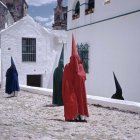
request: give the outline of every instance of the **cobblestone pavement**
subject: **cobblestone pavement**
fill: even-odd
[[[0,140],[140,140],[140,114],[136,114],[114,110],[109,109],[100,107],[96,107],[90,104],[89,108],[90,116],[87,123],[69,122],[64,122],[63,111],[63,107],[53,107],[49,106],[51,103],[51,97],[29,93],[24,91],[20,91],[18,97],[7,98],[3,97],[3,91],[0,91]]]

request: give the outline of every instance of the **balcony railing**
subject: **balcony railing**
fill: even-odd
[[[93,13],[94,13],[94,8],[89,8],[91,9],[86,9],[85,11],[85,15],[87,15]]]
[[[80,16],[80,14],[73,14],[72,19],[74,20],[79,18]]]

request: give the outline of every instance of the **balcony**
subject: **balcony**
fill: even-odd
[[[86,9],[85,11],[85,15],[87,15],[93,13],[94,13],[94,8],[89,8],[91,9]]]

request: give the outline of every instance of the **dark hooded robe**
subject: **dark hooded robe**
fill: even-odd
[[[12,58],[11,56],[11,64],[10,69],[9,67],[6,73],[6,80],[5,93],[12,94],[13,92],[18,91],[20,90],[19,86],[18,77],[18,73],[16,69],[16,67]]]
[[[61,106],[63,105],[62,92],[62,82],[63,72],[64,66],[63,61],[64,55],[63,57],[64,53],[64,48],[62,48],[62,50],[58,66],[54,71],[53,78],[53,97],[52,104],[56,105]]]
[[[81,63],[79,55],[78,55],[76,46],[75,41],[73,35],[72,38],[72,55],[70,58],[70,63],[66,64],[65,68],[64,69],[63,80],[62,91],[64,106],[64,116],[66,121],[70,121],[74,120],[80,115],[88,117],[89,116],[87,104],[86,90],[85,87],[86,74],[83,67],[82,63]]]
[[[123,96],[122,95],[122,89],[113,71],[114,78],[116,89],[116,93],[112,95],[111,99],[112,98],[115,99],[124,100]]]

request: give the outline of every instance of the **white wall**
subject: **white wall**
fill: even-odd
[[[95,96],[87,95],[87,98],[88,104],[95,105],[101,105],[103,107],[115,108],[123,111],[136,113],[140,113],[140,103],[128,101],[125,101],[113,99],[101,97]],[[51,96],[52,98],[53,91],[52,89],[48,89],[44,88],[33,87],[22,85],[20,85],[20,89],[24,91],[27,91],[34,94],[38,94],[47,96]]]
[[[54,36],[55,36],[53,40],[51,41],[55,43],[54,47],[53,47],[55,50],[57,52],[55,61],[53,65],[54,66],[51,72],[51,74],[48,85],[48,88],[51,88],[52,90],[53,86],[53,76],[55,68],[59,65],[58,64],[62,50],[63,44],[64,46],[64,51],[67,45],[67,35],[65,30],[52,30]]]
[[[87,6],[86,4],[83,4],[88,2],[88,0],[80,0],[80,18],[76,19],[77,20],[72,20],[72,12],[71,10],[75,8],[76,2],[79,0],[68,0],[68,22],[67,29],[75,28],[76,27],[83,26],[83,25],[95,22],[109,18],[130,12],[137,10],[140,10],[140,1],[138,0],[111,0],[111,3],[107,4],[104,5],[104,0],[95,0],[95,6],[94,13],[90,14],[85,16],[85,10]]]
[[[11,55],[13,58],[19,74],[19,83],[22,84],[26,85],[27,83],[27,75],[34,74],[38,74],[42,75],[43,79],[42,78],[43,87],[48,87],[49,81],[51,76],[55,61],[58,51],[56,50],[61,50],[62,43],[60,43],[56,40],[53,39],[56,38],[53,34],[42,27],[33,21],[32,21],[31,17],[26,16],[28,17],[26,17],[22,19],[14,25],[1,33],[1,38],[2,58],[2,73],[3,87],[5,84],[5,76],[6,70],[10,67],[11,63],[11,57],[10,59]],[[22,62],[22,37],[36,38],[36,62]]]
[[[140,97],[139,93],[140,89],[140,77],[139,73],[140,69],[140,54],[139,56],[140,48],[140,38],[139,40],[140,32],[140,27],[139,29],[140,21],[140,12],[135,13],[102,22],[79,28],[73,30],[69,30],[71,28],[69,23],[68,29],[68,43],[67,48],[65,54],[65,63],[69,63],[69,57],[71,53],[71,37],[73,32],[77,43],[88,43],[90,47],[89,50],[89,74],[87,74],[87,82],[86,80],[87,93],[91,95],[110,97],[115,93],[115,85],[113,75],[112,71],[114,71],[123,91],[123,95],[126,100],[136,101],[140,102]],[[130,1],[128,1],[124,9],[125,12],[129,11],[129,9],[133,9],[137,7],[140,3],[140,1],[135,1],[134,4],[130,6]],[[74,22],[72,25],[72,29],[74,26],[76,27],[81,24],[81,22],[76,25]],[[116,8],[121,5],[119,0],[116,4]],[[110,2],[116,2],[113,0]],[[109,11],[113,13],[113,10]],[[131,8],[127,8],[127,6],[130,7]],[[82,17],[85,18],[87,17]]]

